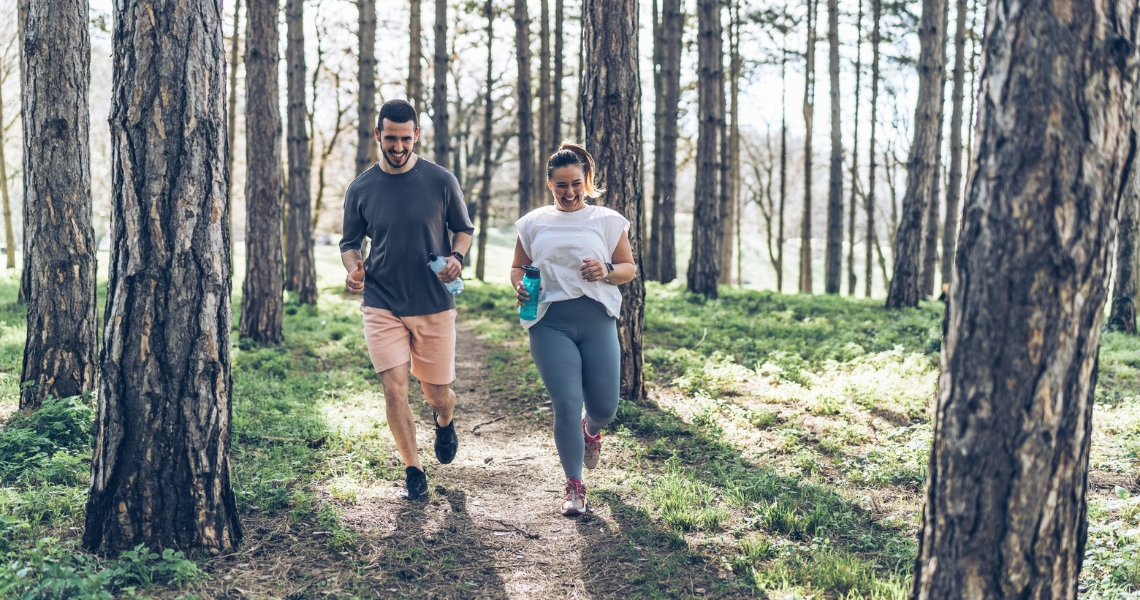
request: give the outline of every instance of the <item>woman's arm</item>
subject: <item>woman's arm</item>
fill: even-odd
[[[627,234],[624,230],[610,260],[613,266],[613,270],[609,271],[604,263],[595,259],[584,259],[581,274],[586,281],[595,281],[604,280],[615,285],[620,285],[633,280],[637,275],[637,268],[634,262]]]
[[[533,261],[525,252],[521,244],[521,240],[516,237],[516,241],[510,274],[511,283],[516,292],[516,296],[519,306],[523,305],[529,299],[529,295],[522,284],[524,273],[523,267],[531,265]]]

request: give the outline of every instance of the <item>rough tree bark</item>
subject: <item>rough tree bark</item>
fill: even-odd
[[[235,0],[231,44],[231,55],[229,71],[229,76],[227,126],[228,138],[227,171],[230,175],[227,187],[227,202],[232,208],[233,194],[232,184],[235,160],[235,153],[237,133],[237,91],[238,79],[237,74],[240,57],[240,20],[241,0]],[[232,241],[235,236],[231,230],[229,251],[232,259],[233,252]]]
[[[915,112],[913,140],[908,162],[906,191],[903,198],[901,219],[894,239],[894,266],[886,306],[892,308],[917,306],[922,296],[922,253],[925,219],[937,175],[936,159],[942,125],[941,92],[945,75],[946,15],[946,0],[924,0],[919,32],[920,44],[918,103]]]
[[[222,32],[222,0],[122,0],[116,4],[112,42],[115,64],[110,118],[112,147],[112,247],[92,472],[83,543],[87,549],[127,549],[143,543],[152,548],[178,548],[192,554],[217,554],[234,550],[242,535],[228,464],[231,428],[231,282],[226,164],[225,51]]]
[[[580,97],[583,107],[585,139],[597,162],[599,180],[607,190],[600,202],[624,215],[631,222],[628,234],[634,258],[641,256],[641,214],[644,209],[641,161],[642,136],[641,127],[641,92],[638,67],[638,4],[636,0],[585,0],[584,39],[589,52]],[[644,279],[639,276],[621,287],[623,298],[618,327],[622,351],[620,397],[641,403],[646,397],[643,367]]]
[[[494,161],[492,156],[493,114],[493,101],[492,97],[493,75],[494,8],[491,0],[485,0],[484,13],[487,20],[486,34],[487,39],[486,87],[484,101],[483,160],[483,173],[479,201],[478,223],[479,230],[477,242],[478,252],[476,266],[476,278],[483,282],[485,276],[486,256],[486,249],[488,234],[491,193],[492,170]]]
[[[22,410],[36,410],[47,396],[60,398],[78,395],[96,387],[97,367],[95,242],[91,218],[92,209],[89,140],[90,47],[87,0],[63,0],[31,3],[26,24],[23,57],[24,94],[23,107],[25,205],[27,241],[24,250],[28,266],[27,327],[19,405]]]
[[[859,120],[862,64],[861,60],[862,36],[863,0],[859,0],[856,27],[856,58],[855,62],[854,121],[851,175],[851,190],[848,209],[848,241],[847,266],[848,284],[847,295],[854,297],[856,293],[857,279],[855,268],[855,250],[856,228],[857,202],[859,186],[859,172],[858,168],[859,150]]]
[[[533,117],[531,105],[531,92],[529,36],[529,18],[526,0],[515,0],[513,18],[516,28],[516,55],[518,70],[517,85],[518,103],[517,108],[518,130],[518,159],[519,169],[518,192],[518,205],[520,217],[528,213],[534,205],[531,196],[534,190],[534,170],[526,167],[535,163],[533,132]]]
[[[433,60],[434,72],[432,111],[434,161],[439,165],[446,168],[450,165],[450,142],[447,81],[449,58],[447,51],[447,0],[436,0],[436,11],[434,27],[434,56]]]
[[[279,105],[278,64],[278,0],[250,0],[247,13],[246,56],[246,151],[247,173],[245,189],[246,201],[246,276],[243,284],[239,336],[261,343],[280,343],[283,339],[282,189],[281,141],[282,131]]]
[[[1067,3],[1011,3],[993,0],[988,5],[976,149],[968,185],[941,359],[941,374],[934,415],[934,436],[912,598],[1075,599],[1086,539],[1088,464],[1100,334],[1108,283],[1107,271],[1118,207],[1136,159],[1130,131],[1135,109],[1140,13],[1136,0],[1083,0]]]
[[[409,73],[407,85],[408,100],[419,114],[423,109],[423,90],[422,67],[423,54],[422,45],[422,0],[410,0],[409,5]]]
[[[830,157],[827,223],[827,236],[825,246],[825,293],[837,294],[841,291],[842,268],[843,212],[843,153],[840,114],[838,17],[838,0],[828,0],[828,29],[831,131],[831,152]]]
[[[716,298],[720,270],[719,257],[718,232],[722,226],[717,193],[717,171],[718,137],[721,106],[717,83],[718,73],[724,69],[720,60],[721,28],[718,0],[698,0],[698,111],[699,129],[697,144],[697,160],[691,255],[687,275],[688,290],[711,298]]]
[[[675,224],[676,199],[678,119],[680,91],[680,67],[681,47],[684,18],[681,0],[662,0],[660,31],[661,56],[660,71],[662,102],[660,119],[661,139],[655,155],[655,171],[660,166],[660,174],[655,173],[655,201],[651,216],[651,228],[648,254],[654,256],[655,272],[647,276],[665,284],[676,279]],[[656,193],[658,185],[661,191],[659,201]]]
[[[287,53],[288,121],[287,143],[289,168],[288,175],[286,223],[286,238],[287,246],[285,288],[297,293],[299,303],[314,305],[317,300],[316,276],[313,251],[310,176],[311,167],[310,140],[306,125],[308,115],[306,107],[306,68],[303,23],[304,0],[286,0],[286,16],[288,27]]]
[[[812,219],[812,146],[814,107],[815,81],[816,14],[818,0],[806,0],[808,7],[806,35],[805,72],[805,90],[803,106],[803,114],[805,123],[804,176],[804,198],[802,216],[800,243],[800,263],[799,292],[812,294],[812,258],[811,241]]]
[[[942,253],[940,267],[943,285],[950,283],[952,272],[953,258],[958,232],[958,209],[961,195],[963,140],[962,132],[963,114],[963,103],[965,92],[965,48],[967,17],[969,10],[969,0],[956,0],[956,31],[954,40],[955,54],[955,64],[952,79],[952,106],[950,132],[950,159],[949,178],[946,196],[946,204],[942,236]]]
[[[1114,282],[1111,300],[1111,315],[1108,322],[1108,327],[1113,330],[1133,334],[1137,334],[1136,319],[1136,300],[1138,289],[1138,259],[1137,250],[1140,245],[1140,169],[1133,169],[1122,199],[1119,213],[1119,229],[1116,237]],[[1140,128],[1134,126],[1133,135],[1140,144]]]
[[[872,295],[874,246],[877,239],[875,228],[875,207],[877,180],[877,164],[876,143],[880,73],[881,14],[882,10],[881,0],[872,0],[872,91],[870,111],[868,186],[866,191],[864,208],[866,224],[864,283],[864,296],[869,299]]]
[[[376,0],[356,0],[359,13],[358,24],[358,82],[359,89],[356,156],[355,160],[356,174],[359,175],[378,161],[378,151],[375,134],[376,118],[376,82],[375,69],[376,65],[375,44],[377,21],[377,13]],[[247,96],[252,94],[247,85]],[[248,34],[246,44],[250,43]]]

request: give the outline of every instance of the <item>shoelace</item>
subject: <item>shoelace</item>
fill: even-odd
[[[567,481],[566,488],[567,495],[566,496],[567,501],[572,501],[578,499],[584,499],[586,492],[585,484],[581,480],[575,479],[571,479]]]

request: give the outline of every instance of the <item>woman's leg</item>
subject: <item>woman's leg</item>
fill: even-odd
[[[593,437],[614,418],[618,407],[620,388],[620,368],[621,354],[617,331],[616,320],[603,312],[589,323],[582,323],[581,339],[578,346],[582,360],[583,385],[587,432]]]
[[[554,417],[554,436],[561,463],[568,479],[581,479],[585,446],[581,431],[580,422],[583,403],[582,359],[569,328],[577,328],[571,323],[545,323],[540,321],[529,329],[531,355],[551,398]]]

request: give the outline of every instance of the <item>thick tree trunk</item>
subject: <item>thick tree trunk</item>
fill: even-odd
[[[246,55],[246,150],[247,176],[245,188],[246,202],[246,275],[243,286],[239,328],[240,336],[261,343],[280,343],[283,339],[282,187],[281,134],[278,83],[278,0],[250,0],[247,16]]]
[[[303,23],[304,0],[287,0],[286,8],[288,28],[287,57],[288,128],[287,139],[289,165],[286,220],[286,235],[287,247],[285,288],[297,293],[299,302],[303,304],[315,304],[317,299],[316,278],[312,234],[312,215],[310,182],[311,160],[305,95],[306,91],[306,68]]]
[[[688,267],[687,282],[690,291],[712,298],[717,297],[717,286],[720,271],[718,233],[723,225],[718,203],[717,189],[718,139],[721,105],[718,90],[718,75],[723,69],[720,59],[721,30],[720,13],[717,0],[699,0],[697,5],[699,26],[698,41],[698,108],[699,130],[697,144],[697,157],[691,256]]]
[[[1130,179],[1121,200],[1118,230],[1115,247],[1115,274],[1111,300],[1111,314],[1108,324],[1110,329],[1131,334],[1137,334],[1136,317],[1139,259],[1137,251],[1140,246],[1140,169],[1133,169],[1130,174]],[[1140,126],[1134,126],[1133,133],[1140,144]]]
[[[228,137],[227,172],[230,174],[227,187],[227,203],[232,208],[233,196],[232,184],[235,160],[235,154],[237,131],[237,91],[238,79],[237,74],[240,57],[240,13],[242,0],[235,0],[230,53],[227,128]],[[232,260],[233,250],[232,243],[235,236],[231,230],[229,253]]]
[[[882,0],[872,0],[873,23],[872,30],[872,91],[870,111],[868,186],[865,198],[866,241],[865,245],[864,294],[867,299],[872,298],[873,264],[873,240],[877,244],[877,235],[875,229],[875,206],[877,182],[877,164],[876,143],[880,73],[880,33]],[[884,281],[886,273],[884,268]]]
[[[28,227],[27,177],[22,177],[23,182],[22,207],[23,222],[22,241],[25,256],[22,262],[17,302],[20,304],[26,304],[29,292],[29,262],[26,257],[28,247],[31,241],[29,236]],[[21,58],[26,44],[26,25],[29,7],[29,0],[17,0],[17,37]],[[23,99],[26,90],[25,77],[25,66],[22,58],[18,61],[20,66],[20,82],[21,114],[27,107]],[[22,120],[27,117],[22,116]]]
[[[804,197],[801,228],[799,292],[812,294],[812,251],[811,246],[812,224],[812,147],[815,83],[816,12],[818,0],[806,0],[808,7],[806,38],[805,90],[803,108],[805,125],[804,174]]]
[[[177,548],[194,555],[234,551],[242,535],[228,464],[231,428],[231,287],[226,158],[225,59],[221,0],[164,2],[120,0],[116,6],[113,56],[116,60],[110,118],[112,146],[112,248],[92,473],[83,543],[87,549],[119,550],[144,544],[151,548]]]
[[[479,230],[477,243],[478,253],[476,265],[476,279],[484,281],[486,262],[486,251],[489,223],[489,212],[491,201],[491,192],[492,170],[494,161],[492,156],[493,114],[493,102],[492,98],[493,76],[494,7],[491,0],[486,0],[484,11],[487,22],[486,34],[487,38],[486,87],[484,101],[484,125],[482,145],[483,151],[483,167],[482,182],[479,200],[478,223]]]
[[[624,215],[630,222],[628,235],[634,258],[640,257],[642,248],[641,215],[644,209],[641,161],[642,138],[641,125],[641,93],[638,65],[638,4],[636,0],[585,0],[584,41],[591,54],[586,63],[581,94],[587,146],[592,150],[598,166],[598,179],[608,189],[600,202]],[[646,396],[643,367],[644,281],[640,275],[621,287],[623,299],[618,325],[622,351],[620,397],[637,402],[645,401]]]
[[[518,197],[519,217],[525,215],[536,205],[531,199],[534,189],[534,170],[528,167],[535,163],[533,132],[533,117],[531,105],[531,90],[529,36],[529,18],[526,0],[515,0],[513,17],[516,28],[516,55],[518,70],[517,84],[518,104],[517,116],[518,122],[518,160],[519,168]]]
[[[87,0],[61,0],[31,3],[26,26],[23,59],[24,91],[24,169],[27,240],[24,259],[28,265],[27,332],[21,380],[20,409],[35,410],[49,394],[60,399],[95,389],[97,364],[95,242],[91,219],[92,212],[89,137],[90,43],[87,18],[89,8]]]
[[[446,168],[450,165],[450,139],[448,105],[448,88],[447,84],[449,57],[447,50],[447,0],[436,0],[436,11],[434,27],[434,75],[432,112],[434,159],[437,164]]]
[[[934,441],[926,487],[926,503],[912,598],[1075,599],[1086,538],[1087,474],[1100,333],[1108,282],[1107,272],[1118,207],[1136,160],[1131,128],[1135,111],[1140,11],[1136,0],[1031,3],[1014,6],[994,0],[988,6],[976,153],[965,197],[965,210],[948,310],[948,328],[942,348],[941,374],[934,416]]]
[[[5,121],[3,100],[0,96],[0,199],[4,221],[6,268],[14,269],[16,265],[15,258],[17,251],[12,221],[11,204],[8,182],[8,173],[4,146],[6,141],[3,125]]]
[[[954,251],[958,232],[958,210],[961,194],[963,170],[962,165],[963,143],[962,129],[963,119],[963,103],[965,92],[965,47],[967,20],[969,9],[969,0],[956,0],[956,32],[954,40],[955,52],[955,63],[952,80],[952,106],[950,132],[950,164],[942,236],[942,253],[940,267],[943,286],[951,282]]]
[[[922,297],[922,251],[925,232],[925,219],[938,172],[936,161],[942,126],[942,92],[945,75],[946,13],[946,0],[924,0],[919,32],[920,44],[918,103],[915,110],[914,133],[907,172],[907,184],[902,206],[902,216],[895,237],[893,274],[886,304],[887,308],[914,307]]]
[[[859,186],[858,160],[859,156],[859,121],[862,63],[861,65],[863,0],[859,0],[856,27],[856,42],[855,81],[854,102],[855,106],[851,176],[851,188],[848,217],[848,244],[847,263],[848,287],[847,294],[852,297],[856,295],[857,280],[855,269],[855,250],[857,201]]]
[[[827,235],[825,251],[825,293],[837,294],[841,291],[843,224],[843,153],[840,114],[838,17],[838,0],[828,0],[828,27],[831,127],[831,144],[827,223]]]
[[[423,59],[422,40],[422,0],[409,0],[409,73],[407,85],[408,100],[419,114],[423,110],[423,87],[422,64]]]
[[[358,84],[359,88],[356,161],[356,174],[359,175],[378,161],[378,151],[375,134],[376,120],[376,109],[375,44],[377,21],[377,13],[376,0],[356,0],[359,13],[358,24]],[[253,95],[247,83],[247,96]],[[247,45],[251,42],[247,34]],[[249,70],[247,61],[247,80]]]
[[[660,203],[653,208],[652,245],[657,249],[656,280],[666,284],[676,279],[675,221],[677,178],[677,151],[680,86],[680,64],[684,18],[681,0],[662,0],[661,28],[662,38],[661,73],[662,91],[661,144],[656,153],[655,165],[660,164]]]

